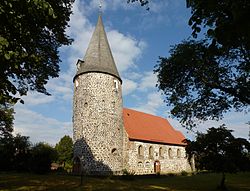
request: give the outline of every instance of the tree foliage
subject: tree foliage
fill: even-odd
[[[43,143],[39,142],[41,143],[38,143],[32,148],[31,153],[31,160],[30,167],[33,172],[41,174],[46,173],[50,171],[51,163],[55,161],[57,157],[57,154],[54,148],[49,145],[50,144]]]
[[[31,144],[29,140],[29,137],[20,135],[21,134],[17,134],[14,138],[13,142],[14,150],[14,158],[12,167],[14,170],[21,171],[25,171],[29,170],[30,155],[31,149]]]
[[[72,40],[65,34],[65,30],[68,25],[69,18],[71,13],[71,7],[74,0],[0,0],[0,18],[1,22],[0,33],[0,104],[14,102],[18,101],[20,95],[21,96],[26,95],[29,90],[33,90],[49,95],[45,88],[45,85],[50,77],[58,77],[59,67],[59,61],[58,48],[63,45],[69,45]]]
[[[15,137],[11,134],[6,135],[8,136],[0,137],[0,154],[1,152],[0,159],[0,170],[5,170],[28,171],[29,169],[30,156],[31,144],[29,140],[29,137],[18,134]]]
[[[249,155],[250,151],[250,143],[245,139],[239,138],[235,138],[231,133],[232,131],[227,129],[224,125],[217,128],[209,128],[205,134],[201,133],[198,134],[195,141],[187,141],[186,151],[190,161],[193,156],[195,157],[195,165],[198,170],[208,170],[219,173],[223,173],[223,178],[221,183],[221,187],[224,187],[225,176],[225,172],[232,173],[239,171],[243,171],[250,170],[250,159]]]
[[[149,1],[147,0],[127,0],[127,4],[128,3],[132,2],[130,3],[139,2],[141,5],[142,6],[148,5]]]
[[[182,124],[190,128],[196,125],[197,120],[219,119],[223,117],[223,114],[234,109],[238,111],[246,110],[250,103],[249,97],[250,93],[250,23],[247,21],[250,16],[250,2],[243,0],[225,0],[217,1],[195,0],[187,0],[188,6],[190,6],[192,15],[189,20],[189,24],[193,30],[192,35],[194,39],[186,40],[179,44],[172,46],[169,57],[160,57],[158,63],[154,70],[158,77],[158,88],[163,91],[166,97],[165,102],[172,107],[171,114],[182,122]],[[202,27],[207,32],[200,41],[195,39]]]
[[[12,105],[8,104],[0,104],[0,139],[1,139],[13,136],[11,134],[13,130],[13,122],[14,118],[13,113],[14,115],[14,109],[13,111]]]
[[[58,156],[58,160],[59,164],[63,164],[65,167],[66,163],[68,165],[72,165],[73,153],[73,142],[71,137],[66,135],[65,136],[61,138],[58,144],[56,144],[55,148],[57,152]]]

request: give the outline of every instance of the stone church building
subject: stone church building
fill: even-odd
[[[103,24],[101,15],[99,15],[98,21],[85,55],[84,60],[78,60],[77,65],[77,72],[73,80],[74,84],[73,113],[73,128],[74,150],[74,172],[92,175],[100,175],[115,174],[120,175],[125,170],[129,172],[137,174],[176,173],[183,171],[190,171],[191,167],[187,160],[185,150],[185,144],[182,142],[185,138],[182,133],[174,129],[167,120],[160,117],[126,108],[123,108],[122,93],[122,81],[113,58],[106,34]]]

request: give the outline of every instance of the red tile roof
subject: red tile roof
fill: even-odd
[[[124,108],[123,111],[123,115],[124,125],[129,138],[129,139],[134,140],[148,141],[153,142],[169,144],[182,145],[186,145],[182,142],[185,138],[184,135],[179,131],[175,130],[166,119],[156,116],[137,111],[130,109]]]

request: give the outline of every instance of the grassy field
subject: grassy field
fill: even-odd
[[[91,177],[83,177],[83,183],[84,184],[80,185],[81,179],[80,177],[67,175],[50,174],[48,175],[40,175],[20,173],[6,173],[0,172],[0,191],[17,190],[24,191],[24,190],[59,191],[66,191],[101,190],[108,190],[124,190],[139,191],[144,190],[149,191],[153,190],[182,191],[215,191],[221,177],[219,174],[202,174],[190,176],[160,176],[142,177],[134,176],[132,180],[125,180],[120,178],[112,177],[101,178]],[[240,173],[236,174],[227,174],[226,184],[229,191],[250,191],[250,173]]]

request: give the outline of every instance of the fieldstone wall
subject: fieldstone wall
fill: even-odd
[[[190,172],[192,169],[186,157],[185,146],[179,146],[160,144],[152,143],[148,143],[137,141],[129,141],[128,146],[128,161],[127,170],[131,172],[135,172],[135,174],[156,174],[155,163],[160,164],[160,174],[171,173],[179,173],[185,171]],[[139,147],[141,147],[141,153],[139,153]],[[151,150],[151,155],[149,154]]]
[[[115,77],[111,75],[102,73],[91,72],[80,75],[75,78],[74,83],[73,115],[73,128],[74,150],[74,158],[80,159],[81,163],[81,169],[87,174],[103,174],[120,173],[124,166],[123,156],[124,146],[123,142],[125,133],[124,132],[122,112],[122,97],[121,82]]]

